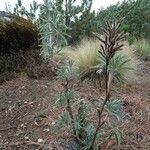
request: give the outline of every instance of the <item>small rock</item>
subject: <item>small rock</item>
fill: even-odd
[[[53,125],[55,125],[55,122],[50,123]]]
[[[24,128],[26,126],[23,124],[21,124],[20,127]]]
[[[25,136],[24,138],[25,140],[29,140],[29,137]]]
[[[38,143],[39,143],[43,142],[43,139],[38,139]]]
[[[42,131],[48,132],[51,130],[48,128],[46,129],[45,129]]]

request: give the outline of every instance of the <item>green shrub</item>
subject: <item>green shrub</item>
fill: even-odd
[[[32,47],[37,46],[38,42],[38,34],[36,26],[32,23],[32,22],[20,17],[11,14],[5,13],[4,12],[4,16],[7,15],[8,20],[1,18],[0,19],[0,78],[1,82],[5,81],[6,80],[10,80],[13,76],[15,77],[17,72],[18,73],[28,71],[26,68],[30,66],[31,67],[35,62],[37,66],[38,65],[41,64],[42,60],[39,50],[34,48],[29,48]]]
[[[133,44],[135,48],[135,49],[142,60],[146,60],[149,61],[150,59],[150,42],[149,41],[145,39],[140,39],[142,40],[136,40]]]
[[[0,82],[4,82],[6,80],[10,80],[15,77],[16,77],[18,73],[20,74],[22,72],[26,73],[29,77],[35,77],[37,78],[46,75],[47,75],[48,70],[47,73],[45,70],[46,66],[44,64],[42,57],[40,55],[40,51],[37,49],[29,49],[25,52],[21,51],[19,52],[8,54],[6,54],[2,56],[0,56]]]
[[[100,146],[102,146],[104,141],[106,140],[115,139],[118,146],[121,142],[121,132],[117,126],[121,119],[124,118],[124,110],[122,101],[118,100],[113,100],[107,101],[103,110],[107,115],[109,122],[105,121],[99,121],[101,122],[100,126],[101,126],[97,131],[97,124],[91,119],[91,115],[96,116],[101,119],[101,116],[99,116],[99,110],[101,109],[103,101],[102,103],[101,99],[98,104],[94,104],[87,101],[78,97],[76,93],[73,89],[72,83],[73,79],[76,79],[75,72],[73,71],[75,71],[72,66],[73,62],[69,62],[64,65],[59,69],[58,70],[57,74],[59,79],[62,80],[64,89],[55,99],[55,104],[58,108],[59,106],[64,107],[64,111],[62,115],[58,117],[53,127],[54,127],[53,130],[56,134],[56,131],[59,132],[59,129],[68,126],[72,132],[73,136],[75,139],[76,149],[83,150],[93,150],[100,149]],[[95,134],[96,132],[96,141],[98,141],[98,144],[93,143],[93,142]]]
[[[38,41],[38,35],[37,31],[36,26],[29,21],[20,17],[14,16],[13,17],[10,21],[0,21],[0,55],[9,54],[15,52],[15,53],[19,51],[20,49],[23,50],[27,49],[32,46],[36,45]]]

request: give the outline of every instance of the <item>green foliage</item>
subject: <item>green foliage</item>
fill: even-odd
[[[25,15],[26,11],[24,6],[22,6],[22,0],[18,0],[17,3],[14,8],[14,14],[18,16],[22,16]]]
[[[64,93],[63,91],[56,99],[56,102],[55,102],[58,106],[58,104],[63,106],[64,105],[66,104],[68,99],[72,99],[72,101],[75,95],[74,91],[72,90],[68,90],[68,91]]]
[[[87,37],[91,37],[91,32],[96,30],[97,26],[97,24],[98,24],[96,19],[95,17],[96,15],[94,11],[92,12],[89,11],[91,10],[86,10],[85,12],[84,10],[80,17],[76,17],[74,22],[71,22],[71,28],[72,30],[70,32],[71,38],[69,39],[69,43],[72,44],[77,44],[75,43],[80,42],[83,38]]]
[[[101,141],[102,143],[109,140],[110,139],[114,139],[116,141],[116,145],[119,146],[121,142],[122,136],[121,130],[119,129],[118,124],[122,121],[123,121],[125,114],[125,113],[122,101],[121,100],[111,99],[106,103],[104,110],[107,115],[108,115],[107,120],[103,125],[99,131],[96,138],[98,140],[96,141]]]
[[[38,42],[38,35],[36,26],[29,21],[20,17],[18,17],[14,16],[11,21],[0,21],[0,55],[4,54],[8,54],[19,51],[20,49],[25,50],[23,49],[27,49],[30,47],[37,44]]]
[[[107,102],[105,106],[105,108],[108,112],[113,118],[118,118],[116,119],[121,120],[122,119],[124,115],[123,108],[123,103],[119,100],[111,100],[107,101]]]
[[[72,66],[73,66],[73,62],[71,61],[69,61],[65,63],[65,65],[60,68],[57,72],[58,78],[64,81],[67,81],[72,79],[75,78],[75,71]]]
[[[96,108],[92,106],[96,106],[89,103],[89,102],[82,99],[82,100],[75,96],[75,92],[72,89],[71,81],[74,79],[74,69],[73,64],[72,62],[68,62],[60,68],[57,73],[59,79],[61,79],[64,83],[63,82],[64,87],[64,91],[60,94],[58,96],[55,100],[56,100],[55,105],[60,105],[61,103],[61,107],[66,107],[62,116],[58,118],[54,127],[55,131],[62,128],[67,125],[68,126],[72,129],[75,138],[77,142],[78,149],[83,150],[91,150],[91,147],[93,139],[95,134],[96,128],[96,124],[92,122],[89,118],[91,112]],[[111,100],[106,103],[104,110],[104,111],[109,114],[107,115],[110,121],[103,124],[96,137],[96,139],[100,140],[101,141],[105,140],[102,135],[103,134],[108,138],[109,135],[112,139],[114,135],[115,140],[116,138],[116,143],[119,145],[121,141],[121,133],[117,127],[117,123],[118,122],[122,119],[124,114],[122,102],[119,100]],[[94,150],[98,149],[98,145],[94,145]],[[74,111],[75,108],[78,111]],[[92,115],[94,115],[93,112]]]
[[[134,69],[135,68],[131,68],[129,65],[129,64],[131,60],[129,59],[125,56],[121,56],[121,54],[119,55],[120,54],[116,55],[115,55],[111,61],[109,67],[109,72],[111,72],[113,74],[117,81],[125,81],[126,79],[126,77],[125,77],[128,72],[129,71]]]
[[[110,21],[117,18],[123,18],[124,16],[124,22],[122,25],[121,29],[126,32],[128,32],[131,37],[135,37],[137,38],[142,37],[149,38],[150,25],[150,15],[149,17],[150,11],[150,1],[148,0],[126,0],[128,1],[123,1],[122,3],[111,6],[106,9],[100,11],[97,16],[96,16],[98,20],[101,20],[99,27],[104,27],[105,21]]]
[[[91,145],[91,141],[92,141],[95,130],[95,128],[94,124],[86,119],[87,118],[87,114],[88,114],[91,108],[90,109],[88,104],[83,101],[81,101],[78,106],[78,113],[76,114],[75,123],[74,123],[77,135],[80,141],[79,144],[79,148],[82,149],[89,149]]]
[[[40,6],[40,13],[38,26],[41,38],[40,39],[40,40],[42,44],[42,52],[45,58],[50,57],[50,56],[53,57],[54,53],[59,50],[62,46],[66,45],[67,43],[65,36],[67,36],[66,31],[68,29],[65,25],[63,18],[63,14],[60,13],[54,3],[49,0],[44,0],[44,4]]]
[[[57,132],[66,125],[69,125],[70,124],[70,120],[69,115],[67,111],[65,111],[63,115],[58,118],[55,124],[54,132]]]
[[[119,146],[121,143],[121,141],[122,135],[120,131],[117,127],[114,127],[113,129],[113,133],[115,137],[117,145]]]
[[[106,8],[107,9],[100,9],[97,13],[93,11],[92,13],[91,9],[93,2],[92,0],[83,0],[81,1],[81,5],[76,5],[76,0],[56,0],[52,2],[51,0],[44,0],[44,2],[48,7],[48,5],[53,9],[53,13],[51,13],[51,20],[54,24],[54,19],[58,19],[59,24],[56,29],[60,29],[62,30],[58,30],[60,39],[59,44],[65,43],[63,38],[64,36],[65,38],[70,45],[75,44],[80,41],[83,37],[91,37],[91,32],[93,31],[97,31],[101,32],[105,25],[105,21],[110,21],[114,19],[124,18],[124,23],[121,24],[120,30],[124,31],[129,33],[129,39],[132,44],[132,38],[137,37],[135,38],[143,37],[149,40],[150,36],[150,15],[149,17],[150,11],[150,1],[148,0],[129,0],[121,2]],[[35,22],[36,18],[36,14],[39,7],[39,5],[37,5],[36,1],[33,1],[33,4],[30,4],[30,11],[27,11],[22,5],[21,0],[18,0],[18,1],[14,9],[15,14],[21,16],[25,15],[29,19]],[[57,18],[52,19],[53,14],[58,14]],[[64,25],[60,25],[61,22]],[[51,3],[50,5],[47,3]],[[63,28],[63,33],[62,31]],[[64,33],[66,34],[61,34]]]
[[[21,17],[25,16],[30,20],[33,22],[37,21],[36,20],[36,14],[39,7],[39,6],[35,0],[33,0],[33,2],[34,3],[30,4],[30,11],[28,12],[22,4],[22,0],[18,0],[17,3],[17,5],[16,3],[13,11],[15,11],[13,13],[18,16],[23,16]]]
[[[55,0],[55,5],[58,10],[63,16],[65,21],[65,25],[72,30],[67,30],[67,34],[72,36],[70,37],[65,36],[69,44],[73,44],[79,41],[82,37],[87,36],[89,36],[92,28],[93,23],[92,20],[95,14],[90,12],[92,4],[92,0],[82,0],[80,5],[76,5],[76,0],[57,0],[56,2]]]
[[[135,40],[135,42],[133,44],[135,48],[135,49],[142,60],[148,60],[146,61],[150,60],[150,42],[148,40],[144,39],[138,39],[140,40]]]
[[[36,22],[37,21],[36,14],[39,7],[39,6],[35,0],[33,0],[33,2],[34,3],[30,4],[30,9],[29,13],[26,9],[25,15],[26,13],[27,18],[33,22]]]

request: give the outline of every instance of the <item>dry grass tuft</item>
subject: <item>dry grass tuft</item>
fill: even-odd
[[[134,43],[135,50],[136,50],[138,54],[141,58],[141,59],[146,61],[150,61],[150,42],[148,40],[144,39],[139,39],[141,40],[136,40]]]
[[[89,71],[92,67],[97,65],[98,63],[97,57],[98,53],[98,52],[100,45],[99,41],[90,39],[83,39],[79,45],[75,47],[68,47],[63,50],[63,51],[68,58],[74,62],[74,66],[77,71],[80,75],[85,73]]]
[[[140,61],[136,55],[135,52],[131,46],[130,46],[126,43],[125,43],[123,48],[122,49],[122,50],[117,52],[113,59],[113,61],[117,61],[117,59],[120,55],[122,58],[123,59],[119,62],[118,60],[118,64],[114,70],[118,70],[118,74],[119,72],[118,76],[116,73],[116,77],[118,77],[119,74],[122,76],[125,81],[129,82],[136,78],[136,74],[139,68],[138,67],[140,63]]]

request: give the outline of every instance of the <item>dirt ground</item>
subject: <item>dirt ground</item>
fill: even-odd
[[[20,76],[19,78],[3,83],[0,87],[0,150],[25,150],[29,149],[34,150],[45,149],[54,150],[52,149],[61,150],[70,150],[73,148],[69,145],[73,145],[70,140],[70,132],[67,128],[63,131],[61,133],[57,134],[51,132],[51,127],[54,123],[58,115],[62,113],[63,109],[56,108],[52,105],[53,99],[57,94],[63,90],[62,83],[54,77],[49,79],[47,78],[43,78],[39,80],[30,79],[25,76]],[[123,132],[122,142],[119,149],[124,150],[150,150],[150,62],[142,63],[142,68],[138,73],[136,79],[134,79],[132,83],[124,84],[118,84],[112,87],[112,93],[113,97],[121,99],[124,101],[125,108],[127,113],[130,118],[130,123],[124,123],[122,127],[122,134]],[[98,91],[92,83],[88,82],[78,82],[80,81],[74,83],[74,88],[79,96],[86,99],[91,100],[99,97]],[[116,149],[112,140],[107,147],[108,150]]]

